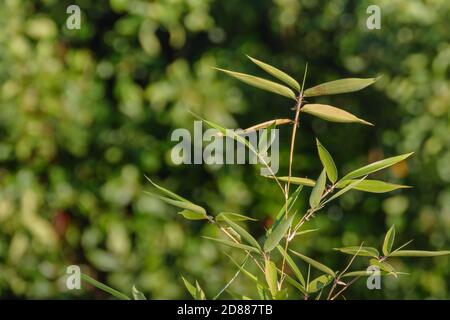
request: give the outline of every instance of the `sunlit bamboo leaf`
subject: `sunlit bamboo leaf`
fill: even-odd
[[[315,184],[315,180],[310,179],[306,178],[298,177],[291,177],[290,179],[290,183],[296,185],[306,186],[313,187]],[[277,179],[282,182],[288,182],[289,178],[288,176],[277,176]],[[274,177],[270,176],[264,176],[267,178],[274,179]]]
[[[391,253],[391,251],[395,238],[395,227],[393,224],[390,229],[388,231],[385,236],[384,241],[382,248],[383,253],[386,257],[387,256]]]
[[[257,248],[261,251],[261,248],[257,240],[241,226],[234,222],[226,216],[223,216],[224,221],[231,227],[244,239],[253,247]]]
[[[228,212],[220,212],[216,217],[216,221],[220,221],[218,222],[225,221],[224,218],[225,217],[233,221],[256,221],[258,220],[241,214]]]
[[[197,290],[195,286],[194,286],[187,280],[182,276],[181,277],[184,284],[191,296],[195,299],[197,299]]]
[[[361,256],[368,256],[372,257],[377,258],[379,257],[379,253],[377,249],[372,247],[349,246],[349,247],[334,248],[334,249],[346,254]]]
[[[251,57],[247,55],[249,59],[260,67],[265,71],[282,81],[289,85],[292,88],[298,90],[296,91],[300,91],[300,86],[298,82],[290,76],[284,72],[268,64]]]
[[[320,142],[317,138],[316,140],[319,157],[321,161],[321,162],[325,169],[328,177],[332,183],[336,182],[338,177],[338,174],[336,166],[330,154],[326,149]]]
[[[200,286],[197,280],[196,282],[196,296],[198,300],[206,300],[206,298],[205,294],[203,290]]]
[[[322,172],[317,180],[317,182],[314,186],[311,192],[309,199],[309,203],[311,208],[316,208],[320,203],[322,195],[325,189],[326,179],[326,172],[323,168]]]
[[[393,266],[388,263],[384,261],[379,261],[376,259],[370,259],[370,263],[372,266],[376,266],[380,268],[382,270],[387,272],[388,273],[393,274],[396,278],[397,276],[397,274]]]
[[[326,274],[328,275],[322,275],[316,278],[309,283],[308,288],[308,293],[313,293],[317,292],[323,288],[331,283],[333,279],[333,276]]]
[[[177,207],[180,208],[188,210],[192,212],[193,212],[204,215],[206,218],[206,213],[205,209],[199,206],[187,201],[174,200],[163,196],[161,196],[151,192],[145,191],[145,193],[157,198],[167,203]]]
[[[315,116],[322,119],[333,122],[348,123],[359,123],[367,125],[373,125],[371,123],[359,118],[352,114],[346,111],[329,105],[319,104],[305,104],[301,109],[301,111]]]
[[[370,164],[353,171],[344,176],[341,180],[347,180],[352,179],[378,171],[391,166],[399,162],[404,160],[409,157],[414,153],[412,152],[410,153],[404,154],[384,159]]]
[[[375,78],[348,78],[336,80],[328,82],[309,88],[304,91],[304,96],[307,97],[330,95],[351,92],[357,91],[362,89],[376,82],[380,78],[379,77]]]
[[[317,261],[302,254],[292,250],[293,249],[289,249],[292,253],[299,257],[303,260],[309,264],[313,267],[326,273],[334,277],[335,276],[335,272],[331,269],[323,264]]]
[[[272,297],[275,297],[278,291],[278,284],[277,269],[275,264],[273,261],[266,259],[265,262],[265,266],[264,271],[267,284],[271,293]]]
[[[268,252],[272,251],[286,234],[290,227],[294,218],[294,214],[285,219],[283,219],[275,228],[274,227],[270,233],[267,237],[264,244],[264,252]]]
[[[177,213],[181,215],[185,218],[189,220],[203,220],[208,219],[207,215],[202,213],[195,212],[188,210],[184,210]]]
[[[243,82],[255,87],[271,92],[296,100],[296,96],[294,92],[289,88],[283,85],[261,78],[242,73],[230,71],[225,69],[215,68],[217,70],[224,72],[233,77]]]
[[[147,300],[145,296],[142,292],[137,289],[135,285],[133,285],[132,290],[133,299],[136,300]]]
[[[355,190],[374,193],[384,193],[389,192],[400,189],[407,188],[411,188],[410,186],[402,185],[395,184],[377,180],[364,179],[366,180],[360,182],[357,186],[354,187]],[[356,181],[356,180],[352,179],[347,180],[342,180],[337,183],[336,188],[342,188]]]
[[[430,257],[441,256],[450,254],[450,250],[440,251],[429,251],[409,250],[397,250],[399,251],[394,251],[389,255],[392,257]]]

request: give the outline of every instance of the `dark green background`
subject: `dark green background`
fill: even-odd
[[[332,124],[307,116],[302,117],[294,163],[294,175],[316,177],[321,170],[313,139],[317,136],[332,154],[341,173],[387,156],[416,151],[413,159],[377,174],[377,178],[414,186],[415,188],[382,195],[352,192],[319,214],[310,225],[321,229],[296,241],[295,248],[340,270],[349,259],[333,251],[333,247],[360,244],[380,246],[384,233],[394,222],[397,228],[397,245],[414,238],[410,248],[429,250],[450,249],[450,88],[449,73],[450,55],[449,26],[450,2],[445,0],[347,1],[292,0],[248,1],[161,0],[59,1],[0,0],[0,298],[108,298],[104,293],[87,286],[77,292],[65,289],[65,266],[76,264],[97,279],[129,294],[133,283],[151,299],[188,297],[179,276],[198,280],[211,298],[236,272],[220,247],[200,237],[217,231],[201,222],[189,222],[176,214],[176,210],[144,194],[146,173],[163,185],[216,213],[223,211],[240,212],[260,219],[251,229],[255,235],[264,235],[264,228],[279,209],[283,201],[274,183],[259,177],[258,168],[250,166],[176,166],[170,162],[170,134],[174,128],[192,128],[193,119],[187,109],[228,127],[245,127],[274,118],[292,117],[290,100],[249,87],[209,68],[215,66],[263,76],[262,72],[245,57],[245,53],[276,66],[301,80],[306,62],[310,63],[306,86],[345,77],[384,76],[376,85],[356,93],[322,98],[322,102],[340,106],[373,123],[375,128],[352,124]],[[395,267],[411,275],[383,280],[382,290],[368,291],[363,279],[347,292],[346,298],[449,299],[450,257],[431,258],[405,258],[394,262]],[[82,11],[81,31],[65,28],[67,5],[77,3]],[[367,5],[376,3],[381,9],[381,30],[366,29]],[[280,175],[286,175],[290,131],[282,128]],[[256,298],[254,286],[241,276],[232,286],[232,291]],[[299,209],[305,208],[308,193],[304,191]],[[354,268],[365,266],[363,259]]]

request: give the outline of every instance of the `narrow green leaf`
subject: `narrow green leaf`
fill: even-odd
[[[197,291],[196,287],[191,284],[191,283],[182,276],[181,275],[182,281],[183,279],[184,284],[191,296],[195,299],[197,299]]]
[[[206,300],[206,298],[205,294],[203,290],[200,286],[197,280],[196,282],[196,299],[199,300]]]
[[[244,131],[239,132],[239,134],[243,134],[263,129],[267,129],[274,128],[277,126],[286,124],[290,124],[294,123],[294,121],[290,119],[273,119],[250,127],[243,130]]]
[[[189,220],[203,220],[208,219],[207,215],[202,213],[195,212],[188,210],[184,210],[177,213],[181,215],[185,218]]]
[[[227,217],[223,216],[224,221],[229,225],[244,239],[252,246],[261,250],[261,248],[257,240],[251,235],[242,227]]]
[[[158,195],[154,193],[147,191],[143,191],[147,194],[157,198],[167,203],[177,207],[180,208],[185,209],[196,213],[203,214],[206,218],[206,210],[203,208],[190,202],[186,201],[174,200],[170,198]]]
[[[145,296],[142,292],[137,289],[135,285],[133,285],[132,290],[133,299],[136,300],[147,300]]]
[[[391,251],[395,238],[395,227],[393,224],[390,229],[388,231],[385,236],[383,245],[382,250],[384,255],[387,256],[391,253]]]
[[[122,300],[132,300],[128,296],[104,284],[96,280],[84,273],[81,273],[81,279],[87,282],[91,285],[105,292],[110,294],[116,298]]]
[[[334,248],[337,250],[343,253],[347,254],[354,255],[358,252],[357,256],[367,256],[371,257],[378,258],[380,255],[377,249],[372,247],[349,246],[349,247]]]
[[[450,254],[450,250],[440,251],[429,251],[409,250],[397,250],[399,251],[395,251],[390,254],[391,257],[432,257],[446,255]]]
[[[157,184],[148,177],[146,176],[144,177],[156,188],[164,193],[171,198],[181,201],[186,202],[190,202],[190,201],[169,190]]]
[[[325,189],[326,179],[326,172],[323,168],[322,172],[317,180],[317,182],[313,188],[310,195],[309,199],[309,203],[311,208],[315,208],[320,204],[321,198]]]
[[[366,179],[353,188],[360,191],[375,193],[384,193],[404,188],[411,188],[410,186],[394,184],[382,181]],[[337,183],[336,188],[342,188],[356,181],[356,180],[352,179],[347,180],[342,180]]]
[[[348,123],[359,123],[367,125],[374,125],[362,119],[361,119],[350,113],[344,110],[329,105],[319,104],[305,104],[301,109],[301,111],[315,116],[322,119],[333,122]]]
[[[220,212],[216,217],[216,221],[220,221],[218,222],[225,221],[224,218],[225,217],[233,221],[256,221],[258,220],[241,214],[228,212]]]
[[[315,180],[309,179],[310,178],[295,177],[291,177],[290,182],[291,180],[291,184],[298,185],[313,187],[315,184]],[[289,178],[288,176],[280,176],[282,177],[277,177],[278,180],[282,182],[286,182],[290,179]],[[270,176],[264,176],[264,177],[272,179],[274,179],[274,177]]]
[[[328,177],[333,184],[337,181],[338,175],[336,166],[330,154],[317,138],[316,139],[317,147],[320,160],[326,171]]]
[[[300,91],[300,86],[298,82],[290,76],[284,72],[268,64],[251,57],[247,55],[248,58],[253,62],[263,69],[263,70],[267,72],[278,79],[284,82],[292,88],[298,90],[296,91]]]
[[[306,97],[329,95],[351,92],[357,91],[362,89],[376,82],[379,78],[348,78],[336,80],[324,83],[305,90],[304,95]]]
[[[286,260],[286,261],[292,270],[296,277],[299,281],[302,286],[305,287],[305,281],[303,276],[300,270],[297,266],[294,261],[287,252],[285,252],[283,247],[279,245],[277,245],[277,249],[280,253]]]
[[[412,152],[410,153],[404,154],[384,159],[370,164],[353,171],[344,176],[341,180],[347,180],[352,179],[378,171],[391,166],[399,162],[404,160],[409,157],[414,153]]]
[[[265,79],[257,77],[242,73],[230,71],[225,69],[215,68],[217,70],[224,72],[233,77],[243,82],[255,87],[271,92],[296,100],[296,95],[292,90],[285,86]]]
[[[366,270],[363,270],[359,271],[354,271],[346,273],[340,276],[343,278],[346,277],[370,276],[371,276],[375,273],[372,271]],[[395,276],[395,275],[389,272],[384,271],[380,270],[380,276],[384,276],[391,275]],[[395,273],[398,275],[405,275],[408,273],[400,272]]]
[[[268,252],[272,251],[286,234],[288,230],[291,225],[294,218],[294,214],[287,218],[288,219],[283,219],[270,233],[267,237],[264,244],[264,252]]]
[[[272,297],[275,297],[278,291],[278,284],[277,269],[275,263],[267,259],[265,262],[265,266],[264,271],[266,280],[270,290]]]
[[[203,238],[215,241],[228,246],[241,249],[244,250],[260,254],[260,250],[251,246],[242,244],[241,243],[237,243],[230,241],[222,239],[209,237],[203,236]]]
[[[289,249],[292,253],[299,257],[306,262],[317,269],[322,271],[330,275],[335,276],[335,272],[331,269],[323,264],[306,256],[291,249]]]
[[[333,276],[329,275],[321,275],[310,282],[308,286],[308,292],[310,293],[314,293],[322,289],[333,281]]]
[[[397,276],[396,272],[395,270],[393,266],[392,266],[388,263],[384,261],[379,261],[376,259],[370,259],[370,263],[371,265],[379,267],[382,270],[387,272],[388,273],[393,274],[396,278]]]

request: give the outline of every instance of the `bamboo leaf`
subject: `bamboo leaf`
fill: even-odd
[[[338,175],[336,166],[330,154],[323,145],[322,145],[318,139],[316,139],[317,146],[320,160],[326,171],[328,177],[333,184],[337,181]]]
[[[287,252],[285,252],[284,248],[279,245],[277,245],[277,249],[280,253],[286,260],[286,261],[292,270],[296,277],[299,281],[302,286],[305,287],[305,281],[303,276],[300,270],[297,266],[294,261]]]
[[[171,198],[181,201],[186,202],[190,202],[190,201],[169,190],[157,184],[148,177],[146,175],[145,177],[153,186],[159,190],[164,193]]]
[[[296,91],[300,91],[300,86],[298,82],[290,76],[284,72],[268,64],[251,57],[247,55],[247,57],[265,71],[267,72],[273,76],[287,84],[292,88],[298,90]]]
[[[359,118],[352,114],[344,110],[329,105],[319,104],[305,104],[301,109],[301,111],[315,116],[322,119],[333,122],[348,123],[359,123],[367,125],[373,125],[371,123]]]
[[[292,253],[299,257],[306,262],[317,269],[322,271],[334,277],[335,276],[335,272],[328,267],[321,263],[306,256],[291,249],[289,249]]]
[[[195,299],[197,299],[197,290],[195,286],[194,286],[187,280],[182,276],[181,277],[182,279],[184,284],[191,296]]]
[[[315,180],[310,179],[306,178],[298,177],[292,177],[290,178],[291,184],[304,186],[313,187],[315,184]],[[282,182],[286,182],[290,179],[289,178],[288,176],[280,176],[282,177],[277,177],[278,180]],[[274,179],[274,177],[270,176],[264,176],[267,178]]]
[[[188,210],[184,210],[177,213],[181,215],[185,218],[189,220],[203,220],[208,219],[207,215],[202,213],[195,212]]]
[[[177,207],[180,208],[185,209],[196,213],[203,214],[206,218],[206,213],[205,209],[199,206],[187,201],[174,200],[163,196],[158,195],[154,193],[146,191],[143,191],[147,194],[157,198],[167,203]]]
[[[371,257],[378,258],[380,255],[377,249],[372,247],[349,246],[349,247],[334,248],[334,250],[337,250],[343,253],[353,255],[357,254],[359,256],[367,256]]]
[[[250,127],[243,130],[244,131],[239,132],[239,134],[243,134],[259,130],[273,127],[286,124],[291,124],[295,122],[290,119],[273,119]]]
[[[81,273],[81,279],[87,282],[91,285],[105,292],[110,294],[116,298],[122,300],[132,300],[128,296],[104,284],[96,280],[84,273]]]
[[[404,154],[384,159],[370,164],[355,170],[351,172],[344,176],[341,180],[347,180],[352,179],[378,171],[391,166],[410,157],[413,153],[413,152],[405,154]]]
[[[314,186],[311,192],[309,199],[309,203],[311,208],[315,208],[320,204],[321,198],[325,189],[326,179],[326,172],[323,168],[322,172],[317,180],[317,182]]]
[[[296,96],[294,92],[289,88],[283,85],[261,78],[242,73],[230,71],[225,69],[215,68],[217,70],[224,72],[233,77],[243,82],[255,87],[271,92],[296,100]]]
[[[259,253],[261,252],[258,249],[251,246],[222,239],[209,237],[203,236],[203,238],[215,241],[224,245],[252,252],[260,254]]]
[[[256,221],[258,220],[241,214],[228,212],[220,212],[216,217],[216,221],[220,221],[218,222],[225,221],[224,218],[225,217],[233,221]]]
[[[382,250],[384,255],[387,256],[391,253],[391,251],[395,238],[395,227],[393,224],[390,229],[388,231],[385,236],[383,245]]]
[[[197,280],[196,282],[196,294],[197,300],[206,300],[206,298],[205,294],[203,290],[200,286]]]
[[[333,276],[329,275],[321,275],[310,282],[308,286],[308,293],[314,293],[322,289],[329,284],[330,284],[333,279]]]
[[[310,97],[337,94],[358,91],[376,82],[380,77],[376,78],[348,78],[336,80],[324,83],[305,90],[304,95],[306,97]]]
[[[303,285],[285,273],[284,272],[284,276],[287,282],[296,288],[302,293],[304,294],[308,293]],[[283,275],[283,274],[279,268],[277,268],[277,269],[281,276]]]
[[[354,271],[346,273],[340,276],[343,278],[346,277],[370,276],[374,275],[374,271],[365,270],[361,270],[359,271]],[[379,274],[382,276],[392,275],[395,276],[395,275],[389,272],[384,271],[380,270]],[[397,275],[405,275],[409,273],[400,272],[396,272]]]
[[[294,214],[287,218],[288,219],[283,219],[270,233],[267,237],[264,244],[264,252],[268,252],[272,251],[286,234],[293,221],[295,214]]]
[[[147,300],[145,296],[142,292],[137,289],[135,285],[133,285],[132,290],[133,299],[136,300]]]
[[[242,227],[227,217],[223,216],[224,221],[229,225],[244,239],[250,244],[254,247],[260,249],[258,250],[262,250],[257,240],[249,233]]]
[[[270,290],[272,297],[275,297],[278,291],[278,284],[277,269],[275,263],[267,259],[265,262],[265,266],[264,271],[266,280]]]
[[[438,251],[429,251],[409,250],[397,250],[399,251],[395,251],[390,254],[391,257],[430,257],[441,256],[450,254],[450,250]]]
[[[377,180],[365,179],[367,180],[362,181],[353,189],[366,192],[377,193],[384,193],[393,191],[398,189],[407,188],[411,188],[410,186],[402,185],[395,184]],[[356,180],[352,179],[347,180],[342,180],[337,183],[336,188],[342,188],[356,181]]]
[[[392,266],[388,263],[384,261],[379,261],[376,259],[371,259],[370,262],[371,265],[379,267],[382,270],[388,272],[386,273],[393,274],[396,278],[397,276],[397,274],[393,266]]]

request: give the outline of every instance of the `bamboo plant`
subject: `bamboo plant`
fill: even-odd
[[[366,270],[351,270],[352,265],[357,256],[367,260],[367,266],[376,266],[381,276],[397,276],[403,273],[395,269],[389,262],[396,257],[432,257],[450,254],[450,251],[422,251],[404,249],[410,242],[395,247],[395,229],[393,225],[387,232],[381,247],[381,252],[376,248],[358,244],[348,247],[334,248],[339,252],[352,256],[344,267],[330,267],[301,253],[291,249],[291,245],[300,235],[314,231],[307,227],[308,223],[328,205],[333,201],[352,190],[375,193],[384,193],[408,187],[403,185],[368,178],[370,174],[389,167],[407,159],[412,153],[397,155],[369,164],[342,175],[338,171],[333,158],[322,143],[316,138],[317,152],[323,168],[316,180],[294,176],[292,167],[295,151],[295,143],[301,115],[307,114],[327,121],[372,126],[372,124],[341,108],[329,105],[305,102],[307,98],[347,93],[361,90],[375,83],[379,78],[347,78],[324,83],[305,89],[305,80],[307,76],[307,65],[301,83],[279,69],[252,57],[247,57],[254,63],[278,81],[273,81],[247,74],[216,68],[217,70],[252,86],[292,100],[294,114],[292,119],[272,119],[248,128],[242,132],[271,128],[276,126],[291,127],[291,133],[288,172],[285,176],[268,175],[261,178],[272,180],[279,188],[283,201],[271,227],[266,232],[261,242],[248,232],[244,224],[256,221],[253,217],[235,213],[222,212],[217,214],[211,214],[204,208],[182,197],[147,178],[153,188],[148,194],[180,209],[179,214],[190,220],[203,220],[216,226],[224,236],[217,238],[204,237],[206,241],[212,241],[220,245],[231,247],[243,253],[244,258],[240,262],[228,254],[230,261],[236,268],[236,273],[216,295],[207,297],[197,280],[194,285],[182,276],[182,282],[194,299],[214,299],[221,298],[238,276],[243,275],[255,283],[255,290],[238,297],[243,299],[256,295],[260,299],[289,299],[288,288],[298,291],[306,299],[340,299],[347,289],[358,279],[371,276],[373,272]],[[258,156],[263,157],[244,138],[209,120],[201,119],[207,126],[219,130],[220,134],[242,143]],[[295,205],[301,194],[309,194],[309,208],[301,214],[296,211]],[[129,297],[86,276],[85,280],[121,299]],[[135,299],[145,299],[144,295],[133,286],[132,294]],[[250,272],[248,266],[253,263],[259,274]],[[311,279],[311,269],[316,269],[318,276]],[[301,265],[307,266],[307,274],[302,270]]]

